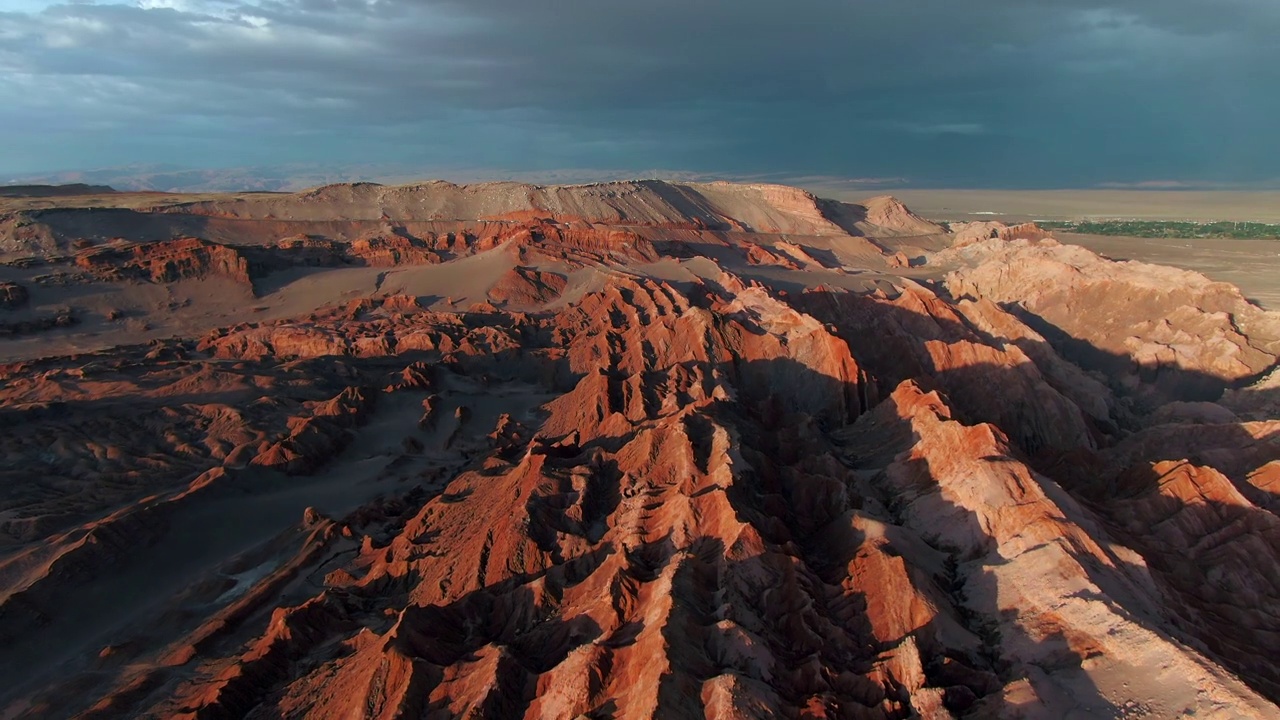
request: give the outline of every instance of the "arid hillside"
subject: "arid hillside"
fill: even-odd
[[[1107,258],[1029,224],[931,224],[891,197],[842,204],[783,186],[630,182],[589,185],[335,185],[295,194],[169,195],[27,191],[0,204],[0,717],[199,718],[1277,718],[1280,706],[1280,315],[1254,305],[1234,286],[1182,268]]]

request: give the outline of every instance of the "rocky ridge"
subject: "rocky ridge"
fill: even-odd
[[[197,237],[86,247],[72,261],[95,282],[173,284],[211,274],[267,288],[286,272],[488,272],[466,303],[386,290],[340,297],[306,313],[212,327],[196,336],[0,365],[4,466],[0,468],[0,667],[13,688],[0,695],[8,715],[108,717],[847,717],[1274,717],[1280,697],[1279,653],[1280,437],[1273,408],[1277,317],[1193,273],[1104,259],[1022,228],[982,227],[897,275],[889,251],[855,234],[863,222],[899,235],[930,229],[893,200],[837,211],[801,192],[760,186],[629,184],[559,188],[518,186],[326,187],[271,207],[338,221],[357,206],[380,211],[358,238],[287,234],[269,244]],[[180,212],[271,224],[262,204],[184,205]],[[400,210],[428,198],[418,220],[457,226],[414,227]]]

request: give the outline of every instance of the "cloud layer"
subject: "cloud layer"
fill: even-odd
[[[566,167],[675,168],[706,172],[908,178],[915,185],[1066,186],[1157,181],[1256,183],[1280,176],[1280,141],[1273,129],[1280,107],[1280,4],[1270,0],[972,0],[788,0],[602,2],[598,0],[187,0],[87,1],[10,0],[0,12],[0,125],[7,133],[0,174],[161,161],[191,167],[296,163],[394,163],[400,166],[494,168],[534,172]]]

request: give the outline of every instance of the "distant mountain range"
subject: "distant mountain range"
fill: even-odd
[[[722,179],[744,182],[764,182],[853,190],[903,187],[909,184],[905,178],[848,178],[829,176],[797,176],[793,174],[732,174],[653,169],[649,170],[567,169],[540,171],[464,168],[430,168],[377,164],[354,165],[301,164],[210,169],[194,169],[171,165],[145,164],[77,171],[64,171],[10,178],[7,184],[44,185],[81,184],[106,185],[121,191],[207,192],[268,191],[288,192],[340,182],[377,182],[387,184],[400,184],[431,178],[446,178],[454,182],[513,181],[547,184],[568,184],[624,180],[639,177],[688,182],[702,182]]]

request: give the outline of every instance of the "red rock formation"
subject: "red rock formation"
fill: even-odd
[[[1008,227],[1003,223],[992,221],[979,221],[981,222],[953,223],[949,227],[952,237],[952,246],[958,248],[965,247],[983,241],[998,237],[1001,230]]]
[[[75,257],[75,265],[108,280],[141,279],[156,283],[169,283],[184,279],[198,279],[213,276],[224,276],[246,285],[252,285],[247,260],[234,248],[194,238],[185,238],[155,243],[120,245],[93,249],[82,252]]]
[[[1029,240],[1034,241],[1052,237],[1052,233],[1041,228],[1033,222],[1029,222],[1001,228],[997,231],[996,237],[1007,242],[1015,240]]]
[[[349,247],[350,254],[362,260],[367,265],[378,267],[419,264],[435,264],[441,262],[440,256],[414,239],[396,234],[387,234],[360,238],[352,242]]]
[[[1171,612],[1180,626],[1197,628],[1197,640],[1235,669],[1253,678],[1256,687],[1273,696],[1280,692],[1280,669],[1265,659],[1280,653],[1280,620],[1268,613],[1255,613],[1254,608],[1275,607],[1280,601],[1280,576],[1254,570],[1259,567],[1271,567],[1280,561],[1280,518],[1253,505],[1226,476],[1212,468],[1168,460],[1134,466],[1115,478],[1105,492],[1095,485],[1089,489],[1129,545],[1140,551],[1165,590]],[[1252,489],[1264,495],[1268,493],[1261,482]]]
[[[744,249],[746,261],[752,265],[771,265],[793,270],[799,269],[799,265],[791,259],[773,252],[761,245],[749,244]]]
[[[29,297],[28,293],[25,287],[20,284],[11,282],[0,282],[0,309],[17,309],[27,304]]]
[[[890,256],[887,260],[887,264],[892,268],[905,268],[910,266],[910,260],[905,253],[899,251]]]
[[[1079,247],[1054,244],[989,240],[950,252],[967,266],[948,275],[947,286],[952,296],[979,298],[1016,305],[1018,313],[1066,357],[1089,370],[1105,373],[1116,390],[1138,397],[1148,408],[1170,400],[1218,400],[1226,387],[1255,378],[1271,368],[1280,353],[1280,318],[1251,305],[1234,286],[1213,282],[1198,273],[1134,262],[1114,263]]]
[[[1147,345],[1169,348],[1164,366],[1226,382],[1266,368],[1273,319],[1212,284],[1082,255],[1053,243],[991,236],[938,254],[961,269],[942,286],[885,277],[877,250],[873,272],[818,267],[831,255],[847,265],[849,232],[883,222],[903,233],[922,229],[887,199],[866,213],[784,188],[630,183],[554,189],[519,186],[328,187],[305,194],[171,208],[162,214],[249,225],[260,212],[296,211],[326,233],[234,247],[195,239],[89,249],[75,261],[92,276],[151,280],[325,269],[325,277],[359,281],[295,316],[262,314],[185,339],[0,365],[0,705],[5,714],[47,717],[946,717],[1275,716],[1278,602],[1280,431],[1265,378],[1227,400],[1168,403],[1161,373],[1110,369],[1087,351],[1117,341],[1139,367]],[[1129,325],[1093,310],[1119,297],[1138,302]],[[460,292],[448,272],[476,267],[488,279]],[[393,274],[350,267],[417,264]]]
[[[544,304],[558,298],[567,286],[565,276],[554,273],[543,272],[527,267],[515,267],[503,275],[488,292],[487,296],[491,302],[506,305],[531,306]]]
[[[348,441],[345,431],[361,423],[370,411],[375,396],[355,388],[348,388],[332,399],[315,407],[309,416],[293,418],[289,421],[290,432],[288,437],[269,445],[253,458],[252,464],[280,470],[290,474],[305,474],[326,463],[345,447]]]
[[[963,247],[990,239],[997,239],[1007,242],[1018,240],[1036,241],[1052,237],[1052,233],[1041,228],[1034,223],[1023,223],[1011,226],[998,222],[983,222],[953,223],[950,227],[953,238],[952,242],[954,247]]]
[[[853,346],[855,354],[878,381],[878,394],[888,394],[898,382],[915,377],[929,376],[954,398],[968,420],[992,423],[1007,430],[1020,447],[1032,455],[1043,450],[1052,453],[1092,447],[1095,439],[1078,406],[1045,377],[1038,364],[1013,344],[1004,345],[988,343],[956,308],[922,288],[905,291],[897,299],[822,292],[805,293],[798,303],[819,318],[832,323]],[[875,342],[857,343],[856,338],[875,337]],[[1103,418],[1107,418],[1105,401],[1101,401]]]

